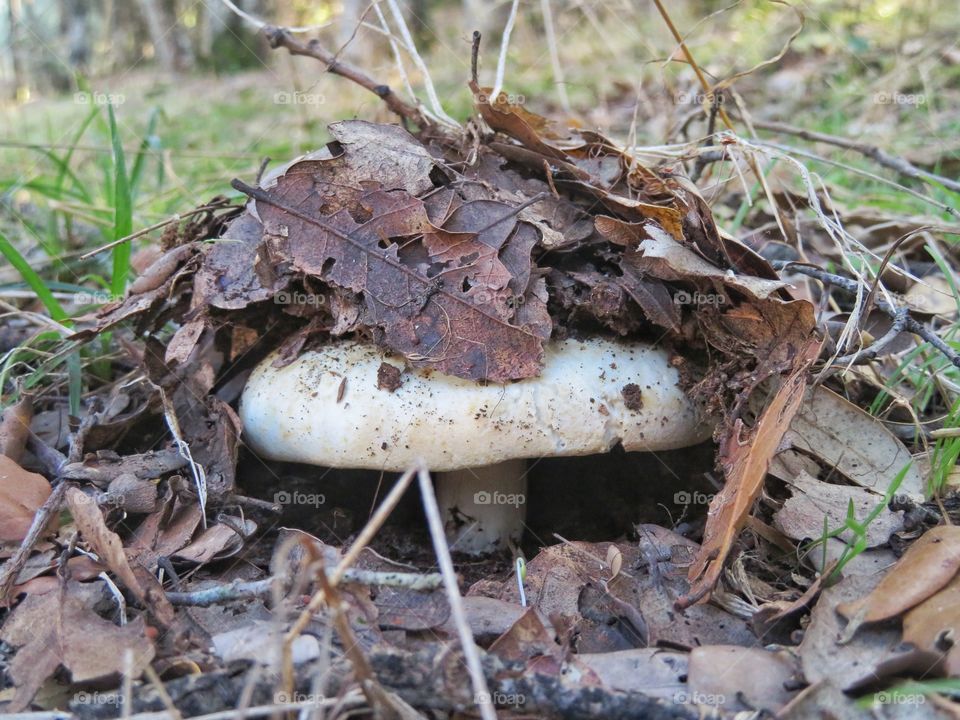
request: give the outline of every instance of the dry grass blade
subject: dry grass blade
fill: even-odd
[[[477,648],[465,612],[444,531],[443,524],[428,471],[421,467],[417,472],[423,505],[438,564],[444,579],[444,583],[453,618],[467,665],[479,709],[483,720],[496,720],[497,715],[492,703]]]
[[[357,559],[362,551],[374,537],[409,487],[415,475],[415,470],[411,469],[404,473],[368,522],[330,576],[329,581],[330,586],[336,586],[343,577],[347,570]],[[312,615],[326,602],[326,594],[322,586],[314,594],[284,638],[283,650],[285,667],[292,667],[292,651],[293,643],[310,622]]]

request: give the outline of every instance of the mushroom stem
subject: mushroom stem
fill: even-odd
[[[526,513],[526,496],[527,492],[526,461],[518,458],[490,465],[435,474],[437,499],[442,512],[448,541],[452,550],[472,555],[482,555],[508,548],[511,541],[518,544],[522,535]]]

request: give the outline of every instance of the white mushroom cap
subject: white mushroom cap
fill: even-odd
[[[443,471],[489,465],[510,459],[605,453],[619,442],[629,451],[664,450],[692,445],[709,437],[710,427],[701,422],[695,407],[678,385],[678,374],[664,350],[641,344],[594,339],[547,343],[541,376],[507,384],[482,384],[426,370],[404,370],[401,386],[393,392],[378,388],[378,371],[383,362],[403,370],[403,360],[385,357],[376,346],[343,340],[303,355],[280,369],[270,366],[275,356],[268,357],[252,372],[242,396],[240,412],[247,443],[265,458],[334,467],[405,470],[421,458],[432,471]],[[635,383],[633,409],[628,408],[623,388]],[[642,405],[635,401],[638,388]]]

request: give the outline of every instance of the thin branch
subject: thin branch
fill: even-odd
[[[960,212],[955,208],[938,201],[920,192],[889,179],[863,169],[852,166],[797,147],[774,142],[757,139],[750,140],[754,147],[765,148],[776,150],[787,155],[794,155],[806,158],[854,173],[909,194],[925,202],[954,217],[960,217]]]
[[[479,51],[481,39],[481,35],[480,31],[474,30],[472,36],[471,59],[471,82],[479,86],[478,77]]]
[[[359,556],[360,552],[366,547],[386,520],[410,485],[414,476],[413,469],[404,473],[367,523],[331,575],[330,579],[331,585],[336,585]],[[284,638],[286,652],[292,643],[303,631],[312,619],[313,614],[322,606],[327,598],[322,587],[314,594]]]
[[[116,240],[80,255],[79,259],[84,260],[129,241],[133,240],[174,223],[178,223],[183,219],[210,211],[224,208],[229,205],[229,200],[224,198],[216,202],[196,208],[192,210],[173,215],[166,219],[144,228],[122,238]]]
[[[775,261],[771,263],[775,269],[782,271],[787,270],[808,276],[852,294],[856,294],[862,285],[857,281],[825,271],[819,268],[790,261]],[[904,330],[919,336],[947,357],[954,366],[960,368],[960,355],[932,330],[912,317],[908,316],[904,324]],[[892,305],[884,300],[878,300],[875,306],[896,320],[901,309]]]
[[[856,152],[893,171],[906,178],[923,181],[929,185],[939,185],[960,194],[960,182],[943,176],[931,173],[917,167],[902,157],[890,155],[875,145],[846,138],[804,129],[784,123],[765,121],[753,121],[755,127],[773,132],[791,135],[812,142],[820,142]]]
[[[235,581],[200,590],[185,592],[168,592],[167,597],[173,605],[204,607],[240,599],[265,598],[271,595],[275,583],[280,581],[276,576],[255,581]],[[436,573],[426,574],[368,570],[349,568],[344,571],[342,580],[349,583],[378,586],[400,587],[415,591],[436,589],[442,585],[443,579],[441,575]]]
[[[876,340],[868,347],[838,358],[833,361],[835,365],[861,364],[876,359],[882,350],[895,340],[905,329],[909,316],[909,307],[901,307],[896,314],[891,328],[880,338]]]
[[[657,9],[683,54],[687,62],[693,70],[702,89],[705,94],[710,94],[712,86],[708,81],[703,71],[695,60],[684,39],[677,29],[661,0],[653,0]],[[731,132],[735,132],[732,122],[721,105],[718,109],[718,114],[723,123]],[[759,172],[755,173],[759,176]]]
[[[339,60],[315,38],[305,44],[294,38],[287,29],[270,26],[266,26],[262,30],[272,49],[284,47],[293,55],[311,57],[325,64],[327,71],[350,80],[380,97],[394,113],[418,125],[427,124],[427,120],[419,110],[402,99],[387,85],[377,82],[363,71],[347,62]]]

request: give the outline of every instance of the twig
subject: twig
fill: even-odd
[[[428,471],[422,465],[417,472],[422,501],[435,553],[443,578],[453,621],[456,627],[478,706],[483,720],[496,720],[496,715],[470,626],[467,621],[449,549],[445,537],[443,524]]]
[[[169,714],[172,720],[182,720],[182,715],[175,705],[158,674],[148,662],[144,667],[143,671],[149,682],[156,692],[166,710]]]
[[[856,294],[860,285],[857,281],[825,271],[819,268],[801,264],[791,261],[772,261],[773,267],[778,270],[788,270],[803,274],[852,294]],[[908,315],[904,325],[904,330],[919,336],[947,357],[954,366],[960,368],[960,355],[956,352],[932,330]],[[878,300],[875,306],[896,320],[900,309],[883,300]]]
[[[509,46],[510,38],[516,20],[519,4],[519,0],[513,0],[509,16],[501,38],[501,44],[497,67],[495,83],[489,100],[491,104],[496,103],[503,86],[506,66],[506,58]]]
[[[907,178],[919,180],[928,184],[940,185],[954,192],[960,193],[960,182],[929,172],[917,167],[902,157],[891,155],[874,145],[850,139],[809,130],[784,123],[767,121],[754,121],[755,127],[773,132],[788,134],[808,141],[828,144],[856,152],[891,170]]]
[[[478,74],[479,52],[481,37],[482,37],[480,31],[474,30],[472,36],[471,59],[471,82],[478,85]]]
[[[205,607],[234,600],[267,597],[271,595],[274,585],[279,580],[276,576],[255,581],[235,581],[196,591],[167,593],[168,599],[175,605]],[[368,570],[349,568],[344,571],[342,582],[406,588],[412,590],[428,590],[440,587],[443,581],[441,575],[436,573],[426,574]]]
[[[687,62],[692,68],[703,91],[708,96],[711,92],[711,85],[689,49],[684,39],[677,29],[661,0],[653,0],[657,9],[683,54]],[[734,128],[730,119],[721,105],[716,112],[729,131],[734,132]]]
[[[421,112],[394,93],[389,86],[377,82],[363,71],[347,62],[339,60],[316,39],[311,40],[305,44],[295,39],[287,29],[270,26],[264,26],[262,30],[271,48],[285,47],[292,55],[299,55],[314,58],[325,64],[327,71],[350,80],[380,97],[394,113],[419,125],[426,124],[426,119]]]
[[[333,625],[346,655],[350,662],[354,674],[376,717],[400,717],[395,707],[397,701],[392,700],[379,682],[357,639],[345,610],[346,604],[341,598],[338,590],[328,577],[322,556],[318,559],[317,578],[327,599],[328,606],[333,616]],[[293,678],[291,674],[288,690],[292,690]]]
[[[197,492],[203,527],[207,527],[206,513],[207,493],[207,482],[205,470],[202,466],[194,460],[189,444],[183,439],[174,405],[161,386],[156,386],[159,392],[163,407],[165,421],[180,455],[186,461],[190,468]]]
[[[909,307],[901,307],[896,312],[892,326],[882,337],[874,341],[870,346],[844,356],[836,358],[833,362],[838,365],[845,364],[859,364],[875,359],[879,353],[903,332],[909,318]]]
[[[28,532],[17,550],[0,569],[0,606],[5,606],[9,604],[9,594],[15,583],[17,577],[24,566],[34,547],[55,514],[60,511],[67,483],[61,482],[55,489],[35,514]]]

